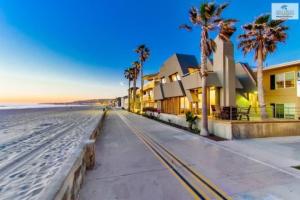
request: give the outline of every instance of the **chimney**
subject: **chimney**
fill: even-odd
[[[236,80],[235,66],[234,55],[234,51],[232,42],[223,41],[223,40],[218,37],[215,40],[215,42],[217,47],[216,51],[213,56],[213,70],[218,76],[222,86],[222,88],[220,88],[220,105],[223,106],[236,106],[236,84],[235,86]]]

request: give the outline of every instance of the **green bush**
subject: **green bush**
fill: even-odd
[[[196,121],[198,117],[195,115],[190,111],[189,111],[185,113],[186,117],[186,121],[188,122],[189,128],[191,131],[193,129],[193,125],[196,124]]]

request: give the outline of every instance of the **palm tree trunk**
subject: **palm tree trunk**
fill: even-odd
[[[142,115],[143,111],[143,88],[144,84],[143,75],[143,62],[141,62],[141,67],[140,71],[141,75],[141,82],[140,97],[140,104],[141,102],[140,108],[140,112]]]
[[[207,105],[207,58],[205,54],[204,44],[205,40],[205,33],[203,30],[201,34],[202,35],[201,40],[201,72],[202,90],[202,111],[201,126],[201,130],[200,134],[203,136],[207,136],[209,134],[208,127]]]
[[[130,82],[131,82],[129,78],[129,83],[128,96],[128,110],[130,113],[130,97],[131,99],[130,94]]]
[[[266,110],[266,106],[264,98],[263,80],[263,61],[262,50],[261,47],[258,51],[258,55],[257,62],[258,63],[257,70],[257,82],[258,98],[260,109],[260,114],[262,119],[267,119],[268,117]]]

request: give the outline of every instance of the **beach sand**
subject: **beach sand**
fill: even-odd
[[[58,108],[42,108],[28,109],[0,110],[0,199],[38,199],[46,187],[60,170],[63,170],[63,166],[67,161],[70,156],[80,145],[86,137],[89,134],[95,129],[102,115],[102,109],[94,107],[60,107]]]

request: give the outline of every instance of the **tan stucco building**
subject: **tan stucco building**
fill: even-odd
[[[161,110],[162,113],[177,114],[183,114],[187,111],[190,110],[197,114],[201,114],[201,92],[202,94],[201,77],[199,71],[199,64],[195,56],[182,54],[174,54],[165,61],[156,77],[155,85],[153,91],[157,108]],[[237,97],[243,96],[244,99],[250,98],[249,97],[248,93],[254,92],[256,85],[255,79],[251,70],[250,67],[242,63],[235,63],[234,60],[233,46],[231,42],[225,42],[217,38],[216,41],[218,47],[216,52],[214,54],[212,60],[208,60],[208,67],[209,71],[208,78],[208,86],[207,90],[208,94],[208,109],[211,105],[230,106],[236,106],[239,102]]]

